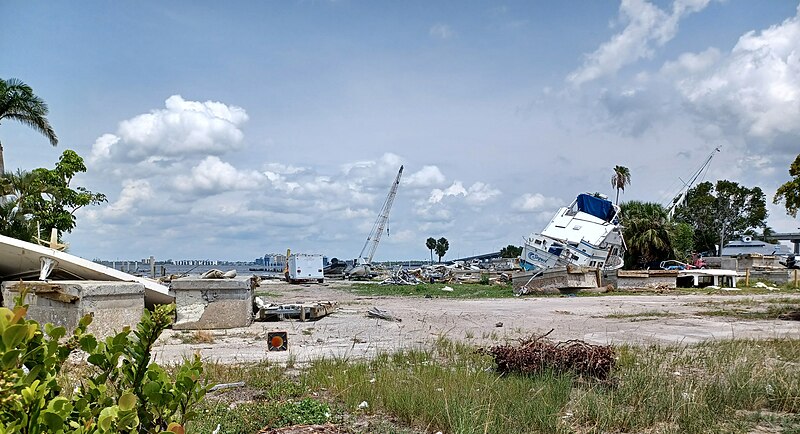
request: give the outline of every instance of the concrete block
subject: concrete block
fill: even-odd
[[[676,288],[676,284],[678,273],[677,271],[659,270],[617,270],[616,284],[616,288],[623,290],[632,289],[672,289]]]
[[[253,291],[251,287],[249,278],[221,279],[202,279],[194,277],[187,277],[171,281],[170,292],[175,296],[176,304],[177,320],[173,326],[175,330],[220,329],[246,327],[252,323],[253,317]]]
[[[69,334],[73,331],[82,317],[90,312],[93,316],[93,320],[88,330],[97,337],[102,338],[113,335],[127,326],[135,328],[143,314],[145,287],[141,283],[129,282],[83,281],[53,281],[49,282],[33,281],[7,281],[2,283],[3,300],[6,307],[12,308],[19,293],[24,288],[28,289],[25,302],[29,307],[27,317],[42,324],[49,323],[65,327]]]
[[[739,269],[739,260],[735,257],[703,257],[703,261],[706,263],[706,267],[710,269],[714,269],[735,270]]]

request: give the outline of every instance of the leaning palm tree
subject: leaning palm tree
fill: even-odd
[[[615,204],[619,204],[619,192],[620,190],[624,191],[625,187],[631,183],[631,177],[630,170],[626,167],[618,165],[614,167],[614,174],[611,179],[611,186],[617,190],[616,195],[616,199]]]
[[[34,94],[32,88],[18,79],[12,78],[6,80],[0,78],[0,123],[6,119],[19,122],[32,128],[46,137],[54,147],[58,144],[58,139],[47,118],[48,107],[44,100]],[[0,142],[0,174],[4,173],[3,146]]]

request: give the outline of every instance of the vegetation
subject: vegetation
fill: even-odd
[[[619,194],[620,190],[624,191],[625,187],[631,183],[631,175],[630,170],[626,167],[618,165],[614,167],[614,174],[611,179],[611,183],[612,187],[616,189],[616,199],[615,204],[619,204]]]
[[[624,228],[623,235],[626,241],[628,248],[625,258],[626,268],[643,268],[650,264],[673,258],[684,260],[691,254],[693,247],[693,230],[688,224],[669,221],[666,209],[658,203],[634,201],[622,203],[621,212]]]
[[[798,210],[800,210],[800,153],[798,155],[790,166],[789,173],[793,178],[779,187],[773,199],[773,203],[777,204],[783,201],[787,214],[793,217],[797,217]]]
[[[446,238],[442,237],[436,241],[435,251],[438,256],[438,261],[441,262],[442,257],[445,255],[449,248],[449,242]]]
[[[58,139],[47,118],[48,107],[44,100],[34,94],[32,88],[18,79],[11,78],[6,80],[0,78],[0,123],[5,120],[9,120],[21,123],[32,128],[46,137],[53,146],[57,145]],[[5,173],[2,143],[0,142],[0,174]]]
[[[247,392],[226,392],[204,401],[205,417],[188,425],[193,432],[211,432],[220,423],[220,433],[251,433],[266,426],[277,427],[287,424],[284,416],[294,411],[282,406],[311,400],[307,408],[310,416],[323,417],[326,402],[331,414],[325,418],[351,432],[428,432],[481,433],[533,432],[550,433],[585,432],[673,432],[696,433],[796,432],[800,419],[800,366],[794,362],[800,357],[800,340],[782,339],[759,341],[740,340],[671,346],[617,347],[618,358],[609,382],[600,383],[548,371],[535,375],[499,375],[490,356],[475,352],[475,347],[440,339],[432,350],[409,349],[363,361],[352,361],[342,358],[316,360],[297,374],[269,364],[233,367],[216,365],[208,368],[210,382],[246,381]],[[382,421],[395,421],[391,428],[380,428]],[[251,397],[237,403],[241,395]]]
[[[514,258],[519,257],[522,253],[523,249],[524,248],[512,245],[508,245],[500,250],[500,256],[503,258]]]
[[[71,188],[72,179],[77,173],[86,172],[86,167],[82,158],[72,150],[64,150],[54,169],[39,168],[29,172],[19,171],[15,174],[7,173],[0,178],[0,195],[4,200],[0,201],[0,234],[35,243],[39,235],[37,225],[46,232],[55,227],[59,236],[65,232],[69,232],[76,226],[75,212],[82,207],[99,204],[106,201],[105,195],[92,192],[83,187]]]
[[[426,241],[426,247],[429,249],[430,253],[430,258],[431,264],[433,261],[433,252],[437,245],[437,241],[434,237],[429,237]]]
[[[727,180],[720,180],[715,184],[704,182],[694,187],[687,192],[685,203],[676,209],[675,220],[689,224],[694,230],[694,247],[700,251],[715,251],[717,244],[722,247],[727,240],[750,229],[766,227],[767,212],[765,195],[760,187],[748,188]]]
[[[34,321],[26,319],[27,307],[23,305],[24,291],[14,309],[0,308],[0,383],[0,432],[26,434],[45,433],[183,433],[185,423],[197,415],[192,409],[205,395],[208,387],[199,381],[204,369],[198,355],[174,369],[174,375],[169,375],[161,366],[150,362],[152,346],[161,333],[171,322],[175,305],[157,307],[153,313],[146,311],[135,331],[127,329],[101,342],[86,331],[93,318],[89,315],[83,317],[74,333],[67,339],[65,328],[47,324],[42,327]],[[62,387],[58,380],[64,373],[65,363],[71,354],[78,349],[88,353],[86,374],[71,379],[70,387]]]

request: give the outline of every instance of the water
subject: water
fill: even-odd
[[[236,270],[238,276],[247,276],[256,275],[260,276],[271,275],[279,275],[283,273],[273,273],[265,271],[251,271],[250,269],[257,269],[264,268],[255,264],[231,265],[185,265],[163,264],[155,264],[156,277],[163,275],[184,275],[197,276],[209,270],[216,269],[226,272],[232,270]],[[116,263],[116,269],[136,275],[144,275],[149,276],[150,272],[150,268],[148,264],[138,263],[138,270],[134,269],[133,263],[129,263],[131,268],[129,271],[124,263]]]

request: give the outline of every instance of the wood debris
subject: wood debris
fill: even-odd
[[[546,370],[551,370],[558,373],[570,373],[583,377],[589,377],[604,381],[608,379],[616,360],[613,347],[609,345],[597,345],[589,344],[581,340],[570,340],[562,342],[554,342],[544,335],[520,340],[519,345],[499,345],[480,351],[492,355],[500,373],[538,374]]]

